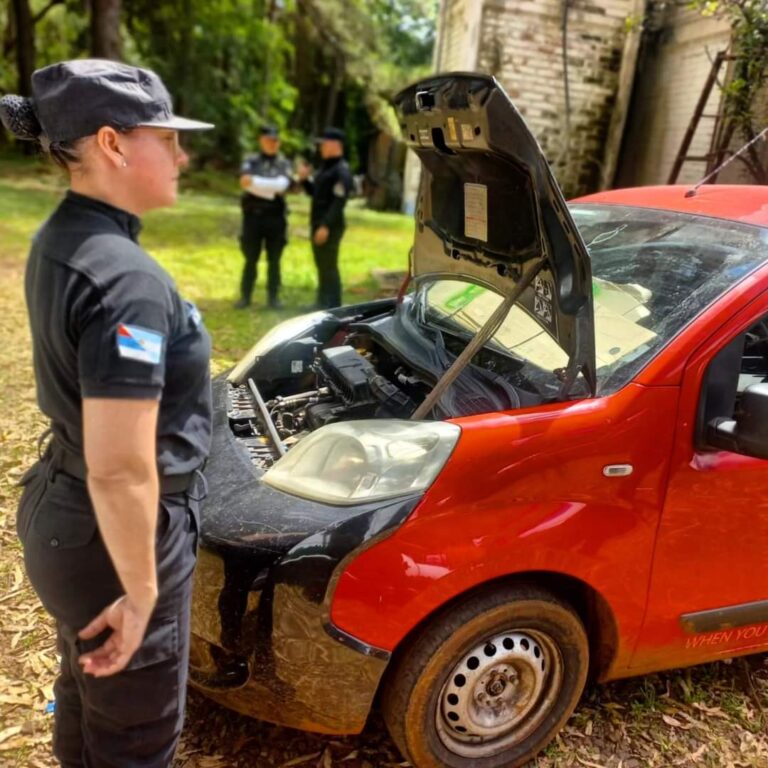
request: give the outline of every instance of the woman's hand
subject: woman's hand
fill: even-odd
[[[299,181],[303,181],[309,178],[311,174],[312,169],[310,165],[306,163],[302,163],[298,168],[297,173],[297,177]]]
[[[324,226],[320,226],[314,231],[313,236],[313,241],[315,245],[321,246],[327,242],[329,235],[329,231],[328,227]]]
[[[156,601],[149,599],[138,604],[125,594],[106,608],[83,629],[79,633],[79,638],[85,640],[92,639],[107,629],[112,629],[112,633],[100,647],[93,651],[81,655],[78,659],[85,673],[98,677],[114,675],[125,668],[141,644]]]

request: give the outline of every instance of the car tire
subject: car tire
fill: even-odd
[[[523,765],[541,751],[564,725],[579,701],[588,672],[589,654],[587,634],[575,610],[543,588],[519,587],[499,587],[473,593],[433,618],[417,636],[396,653],[382,693],[382,711],[390,734],[405,757],[417,768],[513,768]]]

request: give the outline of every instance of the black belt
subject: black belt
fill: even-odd
[[[40,459],[48,463],[53,472],[62,472],[81,481],[86,482],[86,466],[83,457],[71,453],[56,445],[51,441]],[[175,494],[190,491],[198,478],[202,478],[205,486],[205,481],[200,470],[186,473],[159,477],[160,494]]]

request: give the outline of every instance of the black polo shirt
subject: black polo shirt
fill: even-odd
[[[292,168],[290,163],[282,154],[272,155],[260,154],[247,156],[241,165],[240,174],[272,178],[287,177],[290,183],[292,179]],[[247,213],[255,213],[261,216],[268,217],[283,218],[287,216],[288,210],[284,194],[276,194],[273,199],[262,198],[246,191],[241,196],[242,210]]]
[[[312,180],[305,181],[304,186],[307,192],[312,195],[310,222],[313,230],[321,226],[325,226],[334,231],[342,230],[345,226],[344,208],[353,186],[353,178],[349,167],[344,157],[335,157],[323,161],[318,171]]]
[[[211,437],[210,340],[195,306],[181,299],[170,276],[137,245],[141,223],[135,215],[71,191],[35,236],[26,270],[25,285],[33,345],[34,367],[39,407],[50,419],[56,447],[76,456],[83,456],[82,397],[159,399],[157,453],[160,476],[184,474],[199,468],[208,455]]]

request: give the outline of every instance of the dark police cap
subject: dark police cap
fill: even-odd
[[[260,135],[263,136],[273,138],[279,138],[279,132],[276,126],[270,125],[263,125],[260,129]]]
[[[32,76],[33,107],[46,138],[52,142],[69,141],[94,134],[102,125],[125,129],[144,126],[182,130],[203,130],[213,128],[212,124],[179,117],[173,113],[171,97],[160,78],[152,71],[108,60],[84,59],[61,62],[35,71]]]
[[[335,127],[326,127],[321,135],[316,138],[314,142],[319,143],[326,140],[331,140],[343,142],[345,141],[345,134],[343,130]]]

